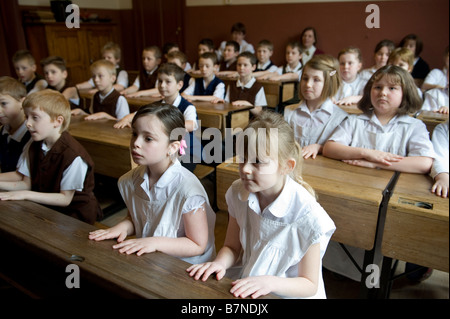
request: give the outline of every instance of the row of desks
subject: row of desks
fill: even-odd
[[[335,223],[336,229],[331,240],[364,249],[366,253],[363,269],[374,261],[374,251],[381,245],[382,256],[410,262],[447,272],[449,271],[449,200],[437,196],[430,192],[433,181],[428,175],[398,173],[390,171],[357,167],[339,161],[319,156],[314,160],[310,159],[304,161],[303,178],[317,191],[319,203],[323,206]],[[238,164],[230,161],[220,164],[217,168],[217,204],[220,209],[226,210],[225,193],[233,181],[239,178]],[[366,288],[362,279],[362,290],[364,294],[370,294]],[[381,283],[382,287],[389,285],[386,281]]]
[[[74,296],[81,297],[91,296],[96,300],[105,296],[133,298],[203,299],[214,299],[233,298],[229,291],[232,287],[230,279],[226,277],[219,281],[211,277],[206,282],[196,281],[186,273],[189,264],[177,258],[161,253],[152,253],[141,256],[121,254],[112,248],[113,240],[96,242],[88,239],[88,235],[95,227],[32,202],[24,201],[0,201],[0,237],[4,246],[0,268],[0,276],[24,290],[30,295],[36,297],[58,298]],[[69,276],[69,283],[76,283],[75,271],[66,271],[68,265],[76,265],[79,269],[79,289],[68,289],[66,282]],[[266,298],[275,298],[273,294]]]

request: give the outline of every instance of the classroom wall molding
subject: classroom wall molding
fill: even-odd
[[[299,3],[307,3],[330,2],[373,2],[373,0],[313,0],[315,1],[309,0],[186,0],[186,6],[190,7],[199,6],[210,6],[233,5],[245,5],[276,4]],[[380,0],[383,1],[393,1],[391,0]]]
[[[72,3],[77,5],[81,8],[86,9],[99,8],[103,8],[107,7],[108,9],[115,10],[121,10],[132,9],[132,0],[106,0],[108,1],[102,0],[72,0]],[[49,6],[50,0],[18,0],[19,5],[24,6]]]

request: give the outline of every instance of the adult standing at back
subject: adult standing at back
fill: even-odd
[[[315,28],[311,27],[307,27],[302,31],[300,39],[303,51],[302,62],[304,66],[314,55],[324,54],[324,52],[319,49],[315,46],[317,42],[317,34]]]

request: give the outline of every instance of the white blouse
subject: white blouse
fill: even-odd
[[[311,194],[302,186],[287,176],[284,187],[278,198],[262,211],[256,194],[247,192],[240,180],[235,181],[225,194],[230,216],[235,218],[240,228],[240,240],[243,252],[242,259],[242,267],[238,276],[240,278],[251,276],[268,275],[293,278],[298,276],[298,265],[310,247],[315,244],[320,244],[320,259],[324,255],[329,241],[335,229],[334,223],[325,211]],[[326,298],[320,265],[319,287],[317,293],[311,298]]]

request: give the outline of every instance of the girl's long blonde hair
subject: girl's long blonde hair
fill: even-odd
[[[249,149],[250,143],[250,139],[256,141],[255,146],[261,145],[263,154],[272,157],[277,151],[277,157],[280,168],[286,165],[287,161],[291,158],[295,159],[296,165],[289,175],[292,179],[301,185],[316,197],[315,192],[311,186],[303,180],[302,173],[302,168],[303,160],[301,146],[295,141],[293,129],[284,119],[281,114],[268,111],[264,111],[249,124],[238,139],[237,148],[243,141],[243,150],[248,154],[242,154],[245,158],[251,151]],[[258,149],[253,153],[258,154],[262,151]],[[262,140],[265,141],[263,145],[257,142]],[[250,137],[248,132],[257,136]],[[278,139],[270,140],[275,137]],[[275,130],[276,134],[273,134]]]

